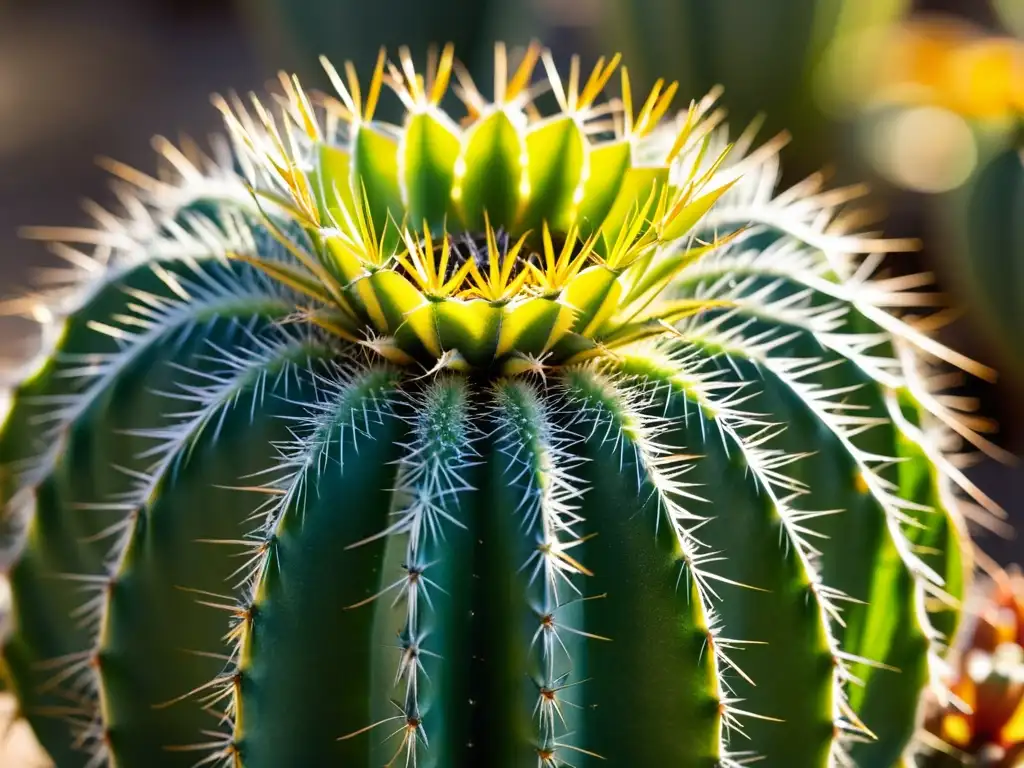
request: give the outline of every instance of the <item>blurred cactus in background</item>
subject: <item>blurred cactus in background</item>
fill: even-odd
[[[952,663],[952,678],[947,699],[943,701],[931,696],[927,704],[925,723],[930,736],[928,749],[917,757],[918,768],[955,768],[962,765],[990,768],[1019,768],[1024,765],[1024,577],[1018,571],[1011,574],[1001,573],[978,595],[974,618],[964,633],[961,649]]]
[[[994,7],[1005,27],[1011,32],[1015,34],[1019,37],[1024,38],[1024,4],[1018,0],[993,0]]]
[[[605,49],[619,50],[641,84],[649,85],[658,75],[680,80],[683,95],[703,93],[718,85],[725,87],[725,101],[732,123],[745,124],[764,114],[769,131],[789,130],[796,138],[792,161],[797,172],[812,172],[831,159],[828,124],[821,107],[823,87],[831,87],[826,71],[847,71],[850,58],[855,58],[866,42],[908,10],[908,0],[594,0],[600,9],[596,33]]]
[[[460,53],[460,59],[476,79],[490,78],[493,73],[493,45],[499,39],[515,44],[526,44],[530,38],[543,32],[543,25],[533,10],[533,0],[371,0],[239,0],[239,7],[248,18],[267,52],[267,57],[278,66],[285,62],[313,85],[327,86],[318,59],[322,55],[333,60],[350,60],[360,72],[373,69],[381,45],[393,50],[406,46],[416,60],[424,60],[431,48],[450,41]],[[382,116],[391,120],[401,116],[393,104],[382,104]]]

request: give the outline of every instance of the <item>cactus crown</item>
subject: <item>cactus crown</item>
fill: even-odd
[[[453,369],[496,369],[502,373],[579,361],[622,345],[666,333],[666,326],[721,301],[668,300],[659,295],[675,275],[722,242],[697,240],[690,230],[738,179],[738,172],[720,173],[731,147],[713,145],[712,130],[723,115],[711,112],[714,96],[692,104],[675,126],[661,124],[678,86],[659,82],[636,110],[626,67],[621,68],[621,98],[601,102],[602,92],[617,70],[620,57],[600,61],[583,81],[578,58],[563,81],[548,52],[533,44],[510,71],[504,46],[496,47],[494,102],[486,101],[448,47],[419,74],[405,49],[395,65],[381,55],[365,92],[351,64],[346,67],[347,82],[324,61],[339,98],[325,98],[326,119],[321,120],[296,78],[281,77],[285,95],[281,119],[277,119],[256,99],[248,111],[242,103],[217,102],[247,156],[249,176],[262,206],[286,211],[303,232],[275,232],[298,263],[291,265],[260,257],[243,256],[317,304],[307,318],[349,341],[363,344],[397,363],[419,360]],[[400,97],[407,114],[401,127],[373,119],[385,84]],[[440,107],[454,72],[467,114],[460,124]],[[555,111],[544,115],[536,97],[548,89],[554,96]],[[650,269],[656,250],[672,247],[673,257]],[[541,62],[547,78],[535,84],[534,71]]]

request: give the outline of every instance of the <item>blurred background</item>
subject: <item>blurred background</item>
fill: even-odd
[[[44,245],[19,238],[23,224],[88,225],[82,199],[110,202],[106,175],[96,164],[97,156],[110,156],[147,171],[155,165],[149,142],[154,134],[202,140],[219,129],[219,117],[208,102],[211,92],[262,90],[280,67],[300,72],[306,85],[324,86],[316,56],[355,60],[361,72],[369,71],[379,45],[410,44],[419,58],[431,41],[451,41],[476,77],[488,82],[494,39],[517,45],[537,36],[563,61],[578,50],[587,64],[603,51],[621,51],[639,87],[660,76],[681,81],[679,105],[721,82],[734,127],[766,113],[765,137],[785,126],[794,136],[784,158],[791,181],[827,166],[835,183],[867,181],[888,235],[921,237],[926,246],[918,255],[901,255],[893,270],[931,270],[962,312],[942,333],[948,343],[1003,371],[998,385],[970,382],[962,394],[978,399],[981,416],[999,421],[998,444],[1024,456],[1024,163],[1024,0],[64,0],[0,0],[0,298],[19,294],[51,259]],[[1009,511],[1019,529],[1024,530],[1024,469],[984,459],[970,469],[971,477]],[[0,366],[34,348],[33,324],[0,314]],[[1021,560],[1021,542],[988,538],[984,548],[1001,561]]]

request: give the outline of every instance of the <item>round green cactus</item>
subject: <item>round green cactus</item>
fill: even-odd
[[[421,73],[404,53],[392,64],[382,55],[368,85],[329,70],[338,94],[313,103],[295,79],[283,78],[279,109],[220,100],[233,142],[212,159],[159,142],[170,173],[155,179],[118,165],[124,211],[99,213],[97,230],[38,230],[73,267],[55,294],[22,302],[45,327],[44,352],[11,392],[0,440],[3,560],[13,599],[2,662],[22,713],[58,766],[544,766],[634,765],[811,767],[896,765],[917,726],[917,704],[954,630],[971,557],[959,510],[994,506],[953,467],[948,433],[990,448],[930,374],[941,363],[989,374],[887,310],[928,303],[918,278],[874,277],[883,253],[914,245],[851,232],[850,191],[821,191],[817,177],[776,195],[778,141],[755,147],[750,131],[730,145],[707,98],[668,119],[674,85],[635,99],[623,70],[619,98],[604,99],[618,58],[563,76],[536,45],[512,68],[499,45],[493,98],[486,99],[445,50]],[[407,109],[401,126],[373,119],[385,84]],[[458,122],[438,108],[454,71],[467,116]],[[556,106],[544,113],[538,96],[546,87]]]

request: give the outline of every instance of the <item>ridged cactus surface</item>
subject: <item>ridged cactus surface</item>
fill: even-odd
[[[451,48],[419,74],[407,56],[379,64],[368,83],[331,74],[339,93],[315,107],[296,81],[284,77],[278,107],[222,102],[232,143],[212,159],[159,142],[171,173],[155,179],[118,165],[124,211],[98,214],[97,230],[41,230],[73,267],[65,289],[25,303],[46,328],[44,351],[12,390],[0,439],[3,565],[14,594],[3,669],[38,737],[60,768],[195,766],[640,766],[812,768],[897,765],[918,724],[917,705],[955,628],[971,556],[959,510],[993,506],[948,459],[949,434],[989,447],[931,373],[939,362],[989,374],[896,315],[931,302],[918,280],[877,274],[883,253],[910,245],[856,233],[848,190],[822,191],[819,178],[777,193],[777,141],[758,146],[749,132],[730,145],[710,97],[667,119],[674,86],[637,99],[623,70],[619,99],[602,98],[618,60],[560,76],[543,50],[531,46],[513,68],[499,46],[493,98],[459,78],[467,118],[458,123],[438,108],[454,68]],[[399,127],[373,120],[385,83],[407,108]],[[532,99],[545,86],[559,109],[542,116]]]

